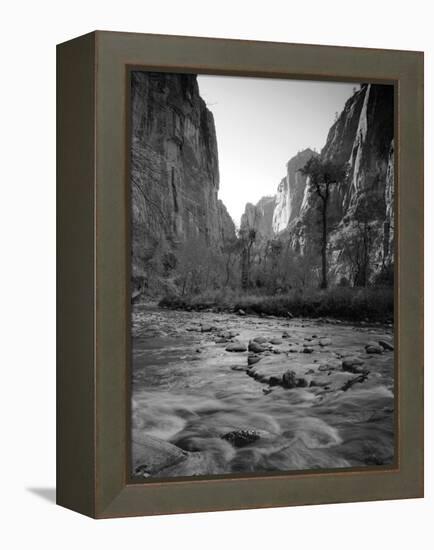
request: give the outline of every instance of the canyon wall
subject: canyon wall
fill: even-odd
[[[332,186],[328,206],[328,221],[329,231],[328,260],[331,283],[367,284],[385,270],[393,268],[394,256],[394,94],[393,86],[363,84],[347,101],[342,111],[329,131],[326,143],[320,154],[320,160],[346,166],[346,176],[341,182]],[[287,174],[278,185],[271,225],[265,228],[262,217],[260,232],[265,235],[288,242],[295,253],[319,255],[321,219],[320,199],[306,177],[299,171],[315,153],[310,148],[300,152],[287,163]],[[369,272],[359,274],[363,254],[369,254]],[[246,215],[252,209],[252,205],[246,205]]]
[[[246,203],[245,210],[241,218],[240,228],[241,232],[247,231],[253,229],[256,233],[256,240],[259,241],[267,240],[272,238],[274,234],[273,229],[273,217],[276,206],[276,198],[273,196],[269,197],[262,197],[259,202],[255,205],[251,203]]]
[[[225,241],[235,237],[235,227],[223,203],[218,199],[219,177],[217,142],[213,116],[200,96],[196,76],[187,74],[158,73],[137,71],[132,73],[131,90],[131,197],[132,219],[132,273],[133,285],[142,285],[151,270],[173,268],[176,264],[176,252],[183,244],[196,242],[217,250],[223,246]]]
[[[286,166],[286,175],[279,184],[276,195],[276,205],[273,213],[272,226],[273,233],[276,234],[286,229],[291,222],[299,216],[306,188],[306,177],[300,171],[311,157],[318,154],[309,148],[300,152],[295,156],[289,160]]]

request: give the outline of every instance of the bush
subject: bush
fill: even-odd
[[[393,288],[357,288],[339,287],[334,289],[305,291],[294,290],[284,294],[274,295],[267,295],[235,291],[229,289],[219,290],[209,290],[196,295],[183,297],[175,296],[167,296],[159,302],[162,307],[197,310],[210,309],[229,311],[241,309],[248,313],[281,316],[288,316],[289,312],[292,316],[313,318],[328,317],[352,321],[388,321],[393,319]]]

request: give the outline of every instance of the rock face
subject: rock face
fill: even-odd
[[[320,154],[322,160],[346,166],[346,178],[332,187],[328,207],[328,224],[329,228],[328,251],[329,278],[333,283],[365,284],[387,270],[393,268],[394,254],[394,94],[392,86],[364,84],[348,99],[342,112],[330,129],[325,145]],[[267,225],[270,215],[260,215],[258,207],[265,199],[268,205],[272,204],[272,197],[261,199],[257,206],[247,205],[243,219],[254,220],[254,227],[266,238],[277,238],[289,243],[296,254],[314,253],[319,256],[320,234],[320,200],[309,184],[309,180],[299,171],[315,153],[310,148],[300,152],[287,163],[287,173],[277,188],[271,226]],[[363,259],[369,255],[369,263]]]
[[[273,217],[276,206],[276,199],[273,195],[272,197],[264,197],[255,205],[248,203],[246,204],[245,211],[241,218],[240,229],[243,230],[255,229],[257,236],[257,240],[271,239],[274,235],[273,224]]]
[[[329,207],[329,219],[330,229],[328,253],[331,278],[336,282],[347,281],[353,284],[365,284],[393,264],[393,240],[394,212],[393,208],[394,170],[393,138],[394,134],[394,104],[393,87],[385,85],[362,85],[360,89],[348,100],[343,111],[329,132],[326,144],[321,152],[321,158],[339,164],[346,163],[347,175],[344,181],[332,188]],[[318,225],[318,198],[307,186],[298,226],[292,231],[295,243],[299,238],[299,245],[309,246],[317,237]],[[364,268],[363,254],[369,255],[369,270]]]
[[[160,261],[166,267],[173,265],[177,246],[188,241],[202,242],[206,246],[221,247],[225,240],[235,237],[235,227],[224,205],[218,198],[219,176],[217,143],[213,116],[200,96],[195,75],[142,72],[132,72],[131,97],[131,175],[133,279],[145,278],[152,262]]]
[[[275,208],[273,213],[272,224],[273,233],[276,234],[286,229],[291,222],[300,215],[300,211],[305,193],[306,187],[306,177],[300,171],[311,157],[318,154],[308,148],[300,152],[287,163],[287,171],[286,175],[282,180],[277,189],[275,204]]]

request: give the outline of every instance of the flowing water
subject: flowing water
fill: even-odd
[[[393,327],[357,325],[321,320],[287,319],[206,312],[173,311],[147,305],[134,305],[132,324],[133,350],[132,387],[132,475],[147,477],[162,477],[338,468],[388,465],[394,461],[394,351],[368,354],[365,349],[367,342],[392,341]],[[235,341],[245,344],[257,336],[276,341],[263,353],[259,354],[260,360],[249,367],[247,363],[248,352],[226,352],[228,344]],[[289,369],[304,381],[304,387],[286,388],[276,382]],[[358,358],[364,374],[342,371],[342,361],[347,357]]]

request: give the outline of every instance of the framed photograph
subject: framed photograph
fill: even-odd
[[[423,53],[415,52],[105,32],[98,31],[58,45],[58,415],[58,504],[95,518],[423,497]]]

